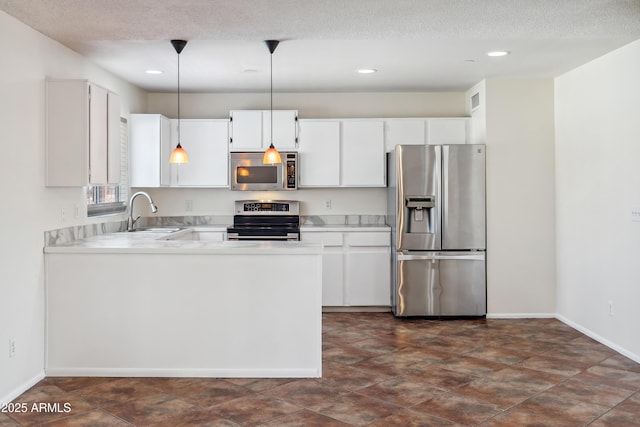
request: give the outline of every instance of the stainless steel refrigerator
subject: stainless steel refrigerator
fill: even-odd
[[[485,202],[485,145],[399,145],[388,155],[388,220],[392,230],[392,309],[395,316],[486,316],[486,237]]]

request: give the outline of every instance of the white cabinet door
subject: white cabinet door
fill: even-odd
[[[119,138],[120,115],[118,97],[107,90],[85,80],[46,80],[46,185],[56,187],[81,187],[90,184],[118,183],[120,178],[119,169],[120,136]],[[117,126],[117,141],[110,144],[109,131]],[[109,167],[110,157],[118,157],[117,165]]]
[[[298,148],[298,136],[297,111],[291,110],[273,110],[273,142],[275,147],[279,150],[292,150]],[[263,123],[262,148],[267,149],[272,142],[271,135],[271,111],[263,111],[262,117]]]
[[[467,143],[467,129],[469,125],[469,118],[432,118],[428,120],[428,143],[433,145],[440,144],[463,144]]]
[[[424,145],[426,142],[426,130],[427,122],[425,119],[417,118],[399,118],[395,119],[385,119],[385,149],[387,153],[394,150],[396,145]]]
[[[389,306],[391,297],[390,280],[390,237],[389,232],[357,232],[355,233],[347,233],[346,240],[348,247],[347,254],[346,283],[346,305],[353,306]]]
[[[341,232],[301,232],[301,241],[309,243],[322,243],[324,247],[323,259],[322,302],[322,306],[341,306],[345,305],[344,296],[344,265],[343,242],[343,237]]]
[[[343,120],[342,125],[342,155],[341,168],[342,186],[349,187],[384,187],[386,183],[386,159],[384,143],[384,129],[382,120]]]
[[[270,110],[234,110],[229,113],[231,118],[230,125],[230,147],[231,151],[259,151],[267,149],[271,143],[271,114]],[[278,150],[295,149],[297,146],[297,111],[293,110],[274,110],[273,119],[273,139],[274,145]]]
[[[169,118],[156,114],[131,114],[130,119],[130,181],[131,187],[153,187],[168,186],[170,182],[170,173],[169,156],[172,149],[171,142],[171,126]]]
[[[231,111],[230,132],[230,148],[235,151],[250,150],[257,150],[262,149],[262,111],[258,110],[241,110],[237,111]]]
[[[90,184],[106,184],[108,181],[108,169],[107,165],[108,153],[108,124],[107,120],[108,114],[108,92],[106,89],[90,84],[89,133],[89,152]]]
[[[331,187],[340,185],[340,122],[336,120],[299,120],[300,129],[299,162],[299,187]]]
[[[122,155],[121,132],[120,107],[119,96],[109,91],[107,95],[108,121],[108,130],[107,135],[108,139],[107,148],[108,152],[107,157],[107,180],[109,184],[116,184],[120,182],[121,174]]]
[[[172,184],[184,187],[228,187],[228,152],[227,148],[228,130],[227,120],[201,119],[181,119],[180,124],[181,144],[189,156],[189,163],[172,165]],[[177,144],[177,120],[172,120],[174,140]]]

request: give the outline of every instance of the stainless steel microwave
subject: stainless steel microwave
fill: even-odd
[[[263,164],[263,152],[230,152],[230,165],[229,170],[230,176],[231,190],[242,191],[265,190],[277,191],[282,190],[296,190],[298,178],[298,152],[280,152],[282,162],[274,164]]]

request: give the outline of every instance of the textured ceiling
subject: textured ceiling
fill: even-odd
[[[69,47],[131,83],[151,91],[175,91],[177,59],[169,40],[175,38],[190,40],[181,55],[181,86],[185,91],[220,92],[269,91],[269,53],[262,40],[277,39],[282,41],[273,57],[274,91],[419,91],[464,90],[486,77],[554,77],[632,41],[640,39],[640,0],[187,0],[0,0],[0,9],[31,27]],[[484,53],[494,49],[509,50],[511,55],[501,58],[489,58]],[[380,70],[375,74],[359,75],[354,70],[365,67]],[[143,72],[151,68],[165,71],[162,75],[148,75]]]

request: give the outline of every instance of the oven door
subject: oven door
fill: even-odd
[[[231,190],[241,191],[264,190],[284,190],[284,173],[282,163],[274,164],[262,164],[263,153],[259,152],[232,152],[230,155],[230,176]]]

